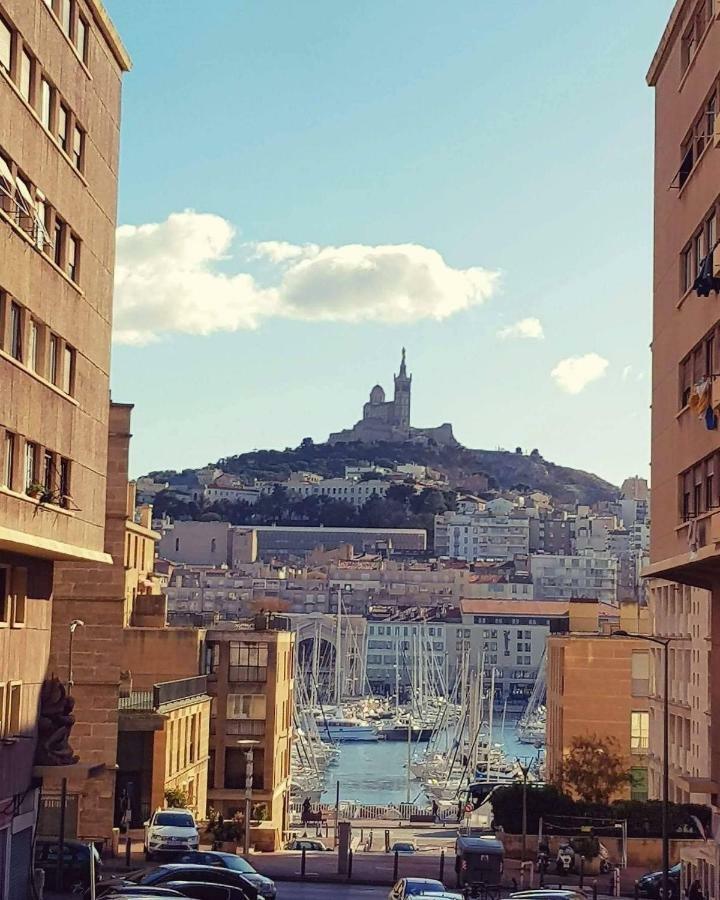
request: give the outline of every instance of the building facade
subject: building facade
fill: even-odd
[[[212,696],[208,801],[210,806],[227,818],[245,810],[246,763],[248,750],[253,750],[252,802],[258,824],[251,831],[251,842],[260,849],[277,850],[282,846],[282,836],[287,824],[287,800],[289,796],[293,706],[294,636],[290,631],[267,630],[267,620],[261,615],[254,626],[214,626],[208,630],[206,641],[206,666],[208,677],[208,693]]]
[[[531,557],[530,565],[536,598],[571,599],[581,597],[594,598],[606,603],[614,603],[617,599],[617,581],[618,561],[606,553],[588,553],[581,555],[567,556],[535,555]]]
[[[573,739],[579,737],[612,737],[632,776],[632,782],[621,794],[636,799],[648,799],[649,706],[648,701],[650,665],[647,641],[611,637],[608,629],[602,629],[597,601],[578,600],[570,602],[567,632],[550,634],[547,641],[547,712],[546,755],[547,777],[554,781],[562,781],[563,759],[570,749]],[[619,625],[626,630],[641,633],[648,630],[646,610],[640,610],[635,603],[622,605]]]
[[[40,689],[49,665],[53,565],[60,560],[108,561],[104,542],[110,354],[121,81],[131,62],[99,0],[35,3],[7,0],[0,10],[0,226],[3,248],[0,281],[0,678],[0,705],[4,743],[0,755],[0,897],[14,897],[26,882],[37,795],[31,783]]]
[[[649,576],[706,591],[695,602],[710,607],[695,614],[708,617],[709,769],[688,780],[684,789],[692,793],[709,793],[714,799],[715,839],[685,857],[703,882],[706,896],[718,897],[720,817],[716,799],[720,789],[720,648],[720,487],[717,433],[718,381],[720,258],[718,231],[720,168],[720,20],[716,3],[676,0],[646,77],[655,94],[654,240],[651,463],[652,469],[652,517]],[[670,602],[664,626],[670,635],[685,633],[677,605]],[[686,753],[688,735],[684,732],[679,752]],[[677,650],[686,651],[682,640]]]

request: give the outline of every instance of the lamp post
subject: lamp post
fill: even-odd
[[[654,636],[620,630],[612,632],[611,636],[629,638],[646,641],[663,647],[663,754],[662,787],[662,900],[669,900],[669,828],[668,823],[669,801],[669,648],[672,638],[661,638]]]
[[[73,661],[73,647],[74,633],[78,627],[84,627],[84,621],[77,619],[73,619],[69,625],[69,642],[68,665],[68,693],[71,693],[74,685],[72,661]]]
[[[250,836],[250,826],[252,807],[253,765],[253,755],[254,747],[258,745],[258,741],[249,739],[237,740],[237,744],[245,749],[245,807],[243,841],[243,853],[245,857],[249,854]]]
[[[532,764],[529,757],[516,757],[516,761],[522,775],[522,832],[521,855],[521,862],[525,863],[526,857],[527,829],[527,793],[528,777]]]

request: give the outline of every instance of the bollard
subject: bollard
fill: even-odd
[[[639,900],[639,892],[638,885],[637,881],[635,881],[634,886],[634,900]]]
[[[350,847],[348,854],[348,866],[347,881],[351,881],[352,877],[353,857],[353,852]]]
[[[386,853],[390,851],[390,832],[386,828],[385,833],[385,851]]]
[[[131,846],[132,840],[128,830],[126,833],[125,846],[125,864],[127,868],[131,868]]]
[[[582,854],[580,857],[580,865],[579,886],[581,890],[584,885],[584,868],[585,858]]]
[[[443,882],[444,878],[445,856],[445,852],[443,849],[440,856],[439,877],[439,881]]]
[[[393,879],[393,883],[396,883],[398,879],[399,861],[399,854],[397,850],[394,853],[394,858]]]
[[[301,853],[301,879],[305,879],[306,865],[306,850],[303,846]]]
[[[597,900],[598,887],[597,884],[597,878],[593,881],[592,892],[592,900]]]
[[[621,893],[620,874],[619,868],[613,869],[611,883],[613,896],[619,897]]]

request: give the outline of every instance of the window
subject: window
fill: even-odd
[[[631,658],[631,692],[633,697],[647,697],[649,685],[649,664],[650,656],[648,651],[633,651]]]
[[[0,626],[7,626],[10,621],[11,596],[10,589],[10,568],[0,566]],[[3,709],[2,698],[0,695],[0,717],[2,717]],[[0,728],[0,734],[3,732]]]
[[[59,468],[59,481],[58,485],[60,497],[60,505],[64,506],[68,506],[68,500],[71,496],[71,463],[69,459],[61,456]]]
[[[75,349],[66,344],[63,351],[62,389],[66,394],[71,395],[74,393],[75,366]]]
[[[265,681],[267,677],[268,643],[262,642],[254,643],[248,642],[230,642],[230,657],[229,680],[234,682],[241,681]]]
[[[83,166],[84,132],[76,124],[73,129],[72,158],[75,167],[82,172]]]
[[[54,461],[52,452],[45,450],[43,454],[42,483],[47,492],[51,492],[52,488],[54,469]]]
[[[59,338],[55,335],[51,334],[49,344],[49,365],[48,380],[57,385],[58,379],[59,347]]]
[[[19,90],[24,99],[29,102],[30,96],[32,75],[33,61],[31,57],[24,49],[21,54],[19,80]]]
[[[13,301],[10,306],[10,353],[17,361],[22,361],[22,311],[19,305]]]
[[[38,323],[31,319],[29,333],[28,360],[28,366],[34,371],[38,372],[38,352],[39,328]]]
[[[6,72],[10,72],[11,59],[12,37],[12,32],[4,20],[0,17],[0,68],[4,69]]]
[[[648,773],[646,768],[642,767],[632,767],[630,771],[631,778],[630,799],[636,801],[646,802],[648,799]]]
[[[80,16],[77,21],[75,41],[77,50],[80,57],[84,63],[87,63],[87,47],[88,43],[87,39],[88,33],[88,23]]]
[[[40,116],[43,124],[48,130],[50,127],[51,99],[52,89],[48,81],[44,77],[41,80],[41,105]]]
[[[59,145],[67,152],[68,148],[68,122],[69,110],[64,104],[60,103],[58,107],[57,122],[57,137]]]
[[[259,719],[264,720],[266,716],[266,699],[264,695],[260,695],[228,694],[227,701],[227,711],[226,715],[227,719]]]
[[[61,266],[62,262],[63,236],[64,226],[64,222],[56,215],[53,231],[53,242],[54,246],[53,255],[53,259],[56,265]]]
[[[206,645],[205,655],[206,663],[206,674],[213,674],[217,672],[220,664],[220,645],[216,642],[211,642]]]
[[[27,580],[28,570],[24,567],[14,567],[9,569],[11,584],[12,616],[11,627],[23,627],[26,622]]]
[[[12,432],[6,431],[4,441],[3,474],[3,484],[8,488],[12,489],[14,481],[14,464],[15,442],[15,436]]]
[[[27,441],[25,447],[25,489],[28,493],[30,488],[37,483],[36,464],[36,452],[37,448],[34,443]]]
[[[633,711],[631,714],[631,752],[638,753],[647,753],[648,748],[649,730],[649,713],[646,711]]]
[[[19,735],[21,728],[21,710],[22,684],[19,682],[11,682],[6,689],[7,696],[6,705],[6,734],[12,736]]]
[[[72,15],[72,0],[60,0],[60,19],[63,30],[69,37],[71,33]]]
[[[66,272],[73,281],[77,283],[78,267],[79,243],[76,237],[69,234],[67,240],[67,255]]]

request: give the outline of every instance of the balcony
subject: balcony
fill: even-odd
[[[203,697],[207,694],[207,676],[201,675],[188,678],[165,682],[154,685],[152,690],[130,692],[129,697],[118,697],[118,709],[126,711],[157,711],[166,705]]]

